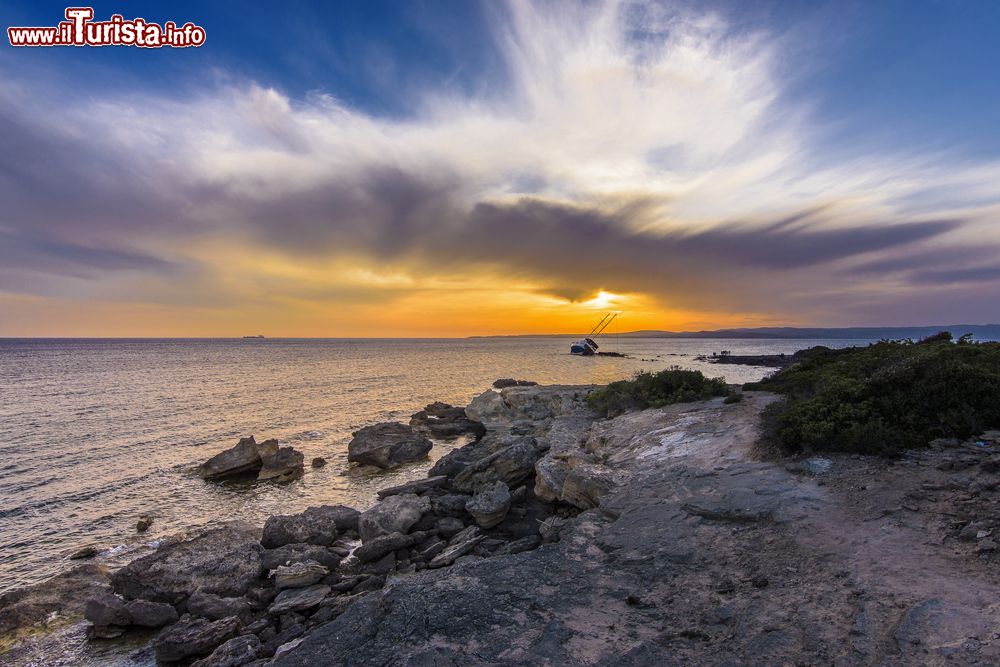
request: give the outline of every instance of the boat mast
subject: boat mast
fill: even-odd
[[[600,335],[615,319],[618,315],[618,313],[610,314],[607,315],[611,315],[610,319],[604,318],[608,320],[606,322],[602,319],[603,327],[599,323],[598,327],[595,327],[595,330],[591,332],[591,335]]]
[[[598,329],[612,313],[608,313],[597,323],[587,335],[592,337]]]

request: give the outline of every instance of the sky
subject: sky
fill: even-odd
[[[621,311],[621,329],[695,330],[739,326],[884,326],[1000,322],[1000,50],[1000,3],[975,0],[604,2],[400,1],[151,3],[95,2],[97,21],[114,15],[202,25],[208,38],[200,48],[72,47],[21,49],[0,45],[0,336],[440,336],[572,332],[589,329],[606,311]],[[62,3],[0,1],[2,26],[55,26],[64,16]]]

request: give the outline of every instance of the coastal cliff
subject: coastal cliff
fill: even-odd
[[[481,394],[457,417],[475,425],[478,438],[440,459],[426,478],[381,492],[382,500],[361,513],[336,506],[273,519],[262,529],[230,524],[170,542],[101,582],[101,573],[86,594],[92,639],[73,658],[88,664],[308,665],[585,664],[987,664],[999,661],[1000,587],[991,535],[1000,467],[995,439],[928,449],[893,460],[842,454],[770,463],[755,455],[761,412],[778,398],[767,392],[743,392],[739,401],[720,397],[598,418],[585,401],[594,387],[514,386]],[[51,634],[25,637],[2,657],[9,665],[30,664],[44,654]],[[0,602],[0,620],[31,620],[31,594]],[[79,623],[55,630],[65,638],[83,630]],[[142,617],[148,626],[167,625],[158,635],[136,627]]]

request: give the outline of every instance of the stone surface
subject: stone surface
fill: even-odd
[[[427,538],[429,533],[418,531],[407,535],[397,532],[372,538],[354,551],[355,557],[362,563],[378,560],[391,552],[418,544]]]
[[[296,543],[305,543],[323,546],[328,546],[334,543],[339,533],[357,528],[358,511],[341,505],[310,507],[300,514],[271,516],[265,523],[261,542],[264,547],[270,549]]]
[[[254,633],[233,638],[220,645],[207,657],[192,663],[190,667],[241,667],[250,663],[257,659],[260,654],[261,641]]]
[[[71,553],[68,557],[71,560],[79,560],[92,558],[100,553],[103,549],[99,544],[93,543],[80,547]]]
[[[454,407],[448,404],[438,402],[429,405],[411,417],[410,425],[415,431],[426,433],[438,438],[451,438],[468,434],[478,438],[485,434],[486,430],[483,424],[468,418],[464,408]]]
[[[265,481],[287,482],[301,477],[304,473],[304,455],[290,446],[278,447],[277,440],[270,440],[261,445],[261,458],[262,464],[258,474],[258,480]]]
[[[305,561],[315,561],[331,570],[336,569],[341,560],[340,556],[334,553],[326,546],[303,543],[292,543],[275,548],[265,550],[262,555],[262,567],[266,570],[273,570],[282,565]]]
[[[466,509],[480,527],[486,529],[494,527],[503,521],[506,516],[511,504],[511,498],[508,487],[503,481],[497,481],[482,485],[466,505]]]
[[[271,574],[275,588],[279,590],[290,588],[302,588],[313,585],[318,582],[329,573],[329,569],[315,561],[308,560],[286,565],[282,565],[273,570]]]
[[[230,617],[236,617],[245,622],[249,622],[252,612],[249,600],[243,597],[225,597],[198,590],[192,593],[185,604],[187,611],[191,614],[212,620],[219,620]]]
[[[281,592],[268,609],[268,613],[272,615],[278,615],[294,611],[304,611],[318,606],[331,591],[330,585],[317,584],[304,588],[287,589]]]
[[[437,568],[452,564],[457,559],[467,554],[485,538],[475,526],[470,526],[454,536],[449,542],[448,546],[432,559],[428,564],[430,568]]]
[[[414,431],[412,427],[400,423],[388,422],[365,427],[354,433],[348,447],[348,461],[375,466],[385,469],[394,468],[405,463],[424,459],[434,444],[424,436]]]
[[[528,479],[534,474],[535,464],[540,455],[531,437],[524,437],[515,444],[470,464],[453,478],[452,485],[456,490],[471,493],[489,483],[500,481],[505,483],[508,487],[514,487]]]
[[[112,575],[112,585],[115,591],[127,599],[140,599],[177,604],[197,590],[224,596],[241,596],[256,583],[263,573],[261,562],[262,549],[259,543],[259,530],[247,524],[235,522],[201,532],[191,539],[163,544],[153,553],[133,561]]]
[[[448,482],[448,476],[440,475],[415,480],[403,484],[381,489],[377,492],[378,498],[383,499],[393,495],[414,494],[418,495],[430,490],[442,487]]]
[[[200,476],[207,479],[213,479],[247,474],[258,471],[261,466],[261,459],[256,441],[253,436],[241,438],[237,445],[214,456],[197,468],[197,472]]]
[[[391,496],[378,503],[361,514],[358,521],[358,530],[361,540],[365,543],[379,536],[394,533],[406,533],[420,519],[422,515],[430,510],[431,504],[429,499],[410,494]]]
[[[93,624],[99,626],[108,626],[112,625],[127,626],[131,624],[132,618],[125,605],[124,601],[117,596],[110,593],[105,593],[93,597],[86,602],[84,609],[84,617]]]
[[[236,636],[239,630],[239,621],[235,617],[215,621],[193,616],[185,616],[177,623],[161,632],[154,641],[156,659],[160,662],[173,662],[210,655],[220,645]]]
[[[159,628],[176,622],[179,617],[175,608],[171,604],[152,602],[141,600],[133,600],[126,603],[126,609],[131,617],[132,625],[140,627],[153,628]]]

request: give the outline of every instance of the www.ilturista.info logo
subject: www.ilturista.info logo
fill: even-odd
[[[65,10],[66,21],[60,21],[56,27],[10,27],[6,30],[12,47],[91,46],[135,46],[145,48],[173,47],[177,48],[202,46],[207,38],[205,29],[190,22],[180,26],[171,20],[162,25],[148,22],[142,18],[127,20],[118,14],[112,15],[108,21],[93,21],[94,11],[92,7],[70,7]]]

